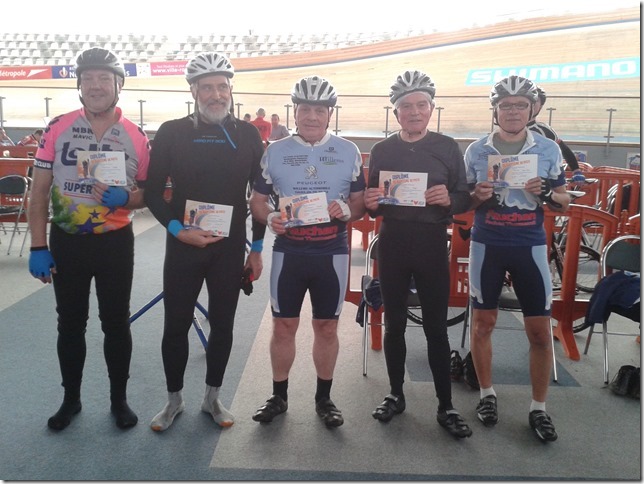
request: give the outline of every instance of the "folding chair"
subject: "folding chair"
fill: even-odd
[[[4,222],[13,223],[13,227],[7,253],[9,255],[15,235],[19,230],[18,224],[26,222],[26,209],[28,201],[29,181],[27,177],[19,175],[14,174],[0,177],[0,222],[6,234],[4,226]],[[25,239],[23,239],[23,248],[25,243],[27,227],[25,230]]]
[[[593,295],[587,316],[587,321],[593,304],[593,299],[601,296],[600,291],[614,291],[618,287],[612,285],[608,286],[603,284],[614,271],[626,271],[639,274],[641,272],[640,235],[629,234],[620,236],[607,243],[602,252],[600,261],[601,273],[601,279]],[[607,328],[608,317],[602,317],[602,326],[604,362],[603,366],[604,372],[604,383],[609,384],[608,334],[639,337],[640,333],[630,333],[613,331],[609,332]],[[608,300],[607,313],[615,312],[637,322],[641,321],[640,310],[640,299],[631,307],[624,307],[617,304],[612,304]],[[595,321],[590,321],[590,327],[584,351],[587,354],[593,333],[601,331],[595,331]],[[625,280],[625,283],[636,283],[639,288],[639,277],[635,280]],[[610,297],[610,293],[603,296]],[[637,295],[641,292],[638,288]]]

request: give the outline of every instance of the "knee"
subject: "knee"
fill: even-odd
[[[275,319],[273,323],[273,328],[272,337],[273,341],[280,343],[287,342],[294,340],[296,334],[297,328],[297,324],[292,324],[292,322],[281,319]]]
[[[316,338],[321,338],[327,340],[332,340],[337,338],[337,320],[316,320],[313,325]]]
[[[481,339],[486,339],[490,338],[495,326],[496,322],[496,317],[491,314],[479,314],[473,316],[472,323],[472,331],[474,338]]]

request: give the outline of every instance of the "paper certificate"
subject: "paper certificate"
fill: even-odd
[[[92,184],[98,181],[107,185],[114,186],[127,186],[125,163],[124,153],[119,151],[109,152],[100,151],[96,152],[84,151],[77,151],[77,168],[79,183],[84,184]]]
[[[384,195],[378,199],[378,203],[406,206],[415,206],[422,207],[426,206],[425,195],[427,188],[427,183],[428,177],[427,173],[402,172],[380,171],[379,188],[384,189]]]
[[[220,204],[216,204],[187,200],[184,215],[184,227],[188,229],[191,228],[199,228],[206,231],[212,231],[215,236],[221,236],[225,237],[229,236],[233,210],[232,206]]]
[[[531,179],[537,176],[538,155],[535,154],[531,155],[524,154],[522,155],[513,155],[509,156],[503,155],[488,155],[488,167],[487,180],[493,183],[494,187],[503,188],[523,189],[526,182]]]
[[[298,195],[287,197],[280,197],[280,207],[281,217],[285,222],[285,228],[329,222],[330,218],[328,212],[328,204],[325,191],[319,193]]]

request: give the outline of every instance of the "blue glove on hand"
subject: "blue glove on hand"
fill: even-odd
[[[44,277],[51,277],[51,268],[55,267],[55,263],[51,253],[45,246],[44,248],[31,249],[29,260],[29,271],[31,275],[37,278]]]
[[[105,191],[102,196],[101,203],[105,206],[109,208],[116,208],[126,206],[129,200],[129,192],[122,187],[118,187],[110,186]]]
[[[573,175],[571,180],[574,182],[581,183],[585,182],[585,177],[580,170],[575,170],[574,172],[573,170]]]

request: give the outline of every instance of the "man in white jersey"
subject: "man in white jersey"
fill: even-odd
[[[129,317],[134,258],[134,237],[131,224],[132,210],[144,206],[143,191],[149,160],[149,141],[144,132],[125,117],[116,105],[125,79],[125,70],[120,60],[109,50],[96,47],[81,52],[76,61],[77,85],[82,108],[52,119],[44,133],[35,157],[29,212],[29,222],[32,243],[29,264],[31,274],[44,283],[53,282],[58,318],[58,356],[65,394],[61,407],[48,421],[48,426],[55,430],[63,430],[81,409],[80,391],[86,352],[85,334],[88,318],[90,289],[94,278],[102,331],[104,335],[104,353],[110,381],[111,411],[119,428],[130,428],[139,420],[127,404],[126,391],[132,348]],[[109,179],[101,178],[96,166],[102,159],[109,159],[112,167]],[[50,202],[53,210],[48,247],[47,230]],[[125,175],[121,180],[116,174],[122,166]],[[89,166],[86,174],[82,169],[83,165]]]
[[[339,348],[337,326],[346,290],[349,265],[349,251],[346,223],[361,218],[365,212],[363,197],[365,182],[361,164],[361,155],[355,144],[327,132],[337,99],[334,87],[325,79],[312,75],[295,83],[291,96],[297,130],[294,135],[274,142],[268,146],[261,163],[262,173],[256,179],[250,202],[251,211],[254,218],[265,223],[276,236],[271,267],[270,292],[273,320],[273,331],[270,347],[273,381],[273,394],[252,417],[255,421],[266,423],[288,409],[288,377],[296,354],[295,341],[303,300],[308,290],[311,300],[314,338],[312,354],[317,376],[316,411],[328,428],[343,425],[343,416],[330,397],[330,391]],[[298,218],[298,204],[306,197],[317,200],[318,213],[328,215],[328,221],[318,223]],[[269,200],[274,193],[281,199],[280,206],[292,205],[291,220],[270,205]]]
[[[471,190],[471,199],[475,214],[471,237],[469,264],[470,302],[472,306],[471,353],[480,385],[480,399],[477,409],[477,418],[486,426],[494,426],[498,421],[497,396],[492,384],[492,334],[497,320],[499,299],[506,273],[510,274],[513,288],[520,303],[530,350],[529,360],[532,394],[528,422],[537,437],[544,442],[557,440],[557,434],[551,418],[546,412],[546,400],[552,364],[550,326],[552,287],[548,265],[546,233],[544,227],[544,203],[554,210],[564,212],[571,200],[566,192],[564,175],[561,169],[561,152],[555,142],[529,130],[527,126],[538,95],[535,84],[531,80],[518,76],[510,76],[497,82],[489,95],[497,127],[491,134],[472,143],[465,152],[466,177]],[[490,181],[489,168],[495,163],[501,163],[501,174],[520,165],[524,175],[509,186]],[[531,164],[536,176],[529,175]]]

